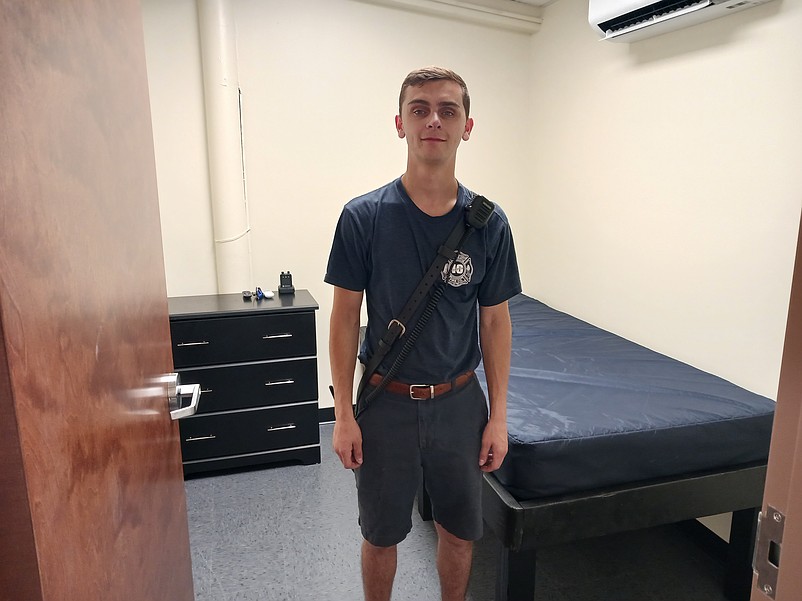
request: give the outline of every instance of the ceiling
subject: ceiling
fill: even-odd
[[[437,15],[530,34],[538,31],[542,22],[542,15],[543,7],[557,0],[361,0],[364,2],[387,5],[406,10]]]

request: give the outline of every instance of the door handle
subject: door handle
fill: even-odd
[[[176,399],[179,407],[170,410],[170,415],[172,420],[176,420],[196,414],[201,394],[200,384],[196,384],[180,385],[177,388],[177,395]],[[181,401],[183,396],[191,396],[190,402],[186,407],[181,406]]]
[[[170,411],[170,416],[172,420],[176,420],[196,414],[201,394],[200,384],[179,385],[179,374],[175,373],[165,375],[164,379],[167,385],[168,393],[168,403]],[[188,405],[184,406],[183,399],[188,396],[190,397],[190,401]]]

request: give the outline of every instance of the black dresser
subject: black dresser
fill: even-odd
[[[179,421],[184,470],[185,474],[278,462],[294,461],[308,464],[320,462],[315,314],[318,304],[307,290],[297,290],[292,295],[277,295],[272,299],[244,301],[240,294],[176,297],[168,298],[174,365],[182,384],[200,383],[202,392],[197,413]]]

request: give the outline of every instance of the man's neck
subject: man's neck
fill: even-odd
[[[417,207],[426,214],[434,217],[444,215],[451,211],[456,204],[458,189],[458,184],[455,178],[453,169],[446,171],[441,171],[413,169],[408,165],[407,171],[403,174],[401,180],[407,193]]]

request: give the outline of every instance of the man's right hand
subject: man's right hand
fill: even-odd
[[[345,469],[355,469],[360,467],[363,461],[362,452],[362,439],[361,430],[353,416],[335,420],[332,442],[334,452],[338,455]]]

